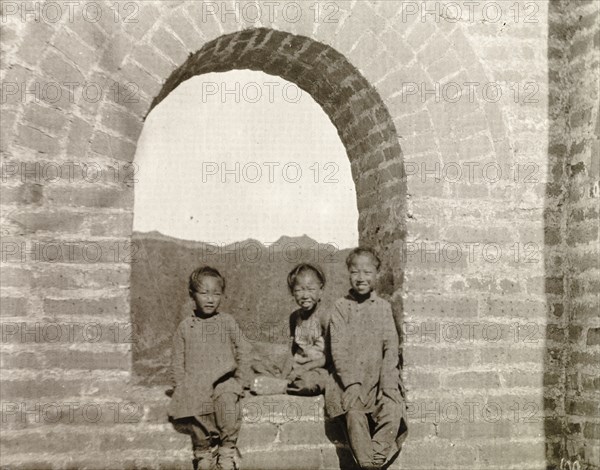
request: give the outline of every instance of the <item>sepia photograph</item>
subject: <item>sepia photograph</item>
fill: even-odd
[[[600,0],[0,0],[0,470],[600,470]]]

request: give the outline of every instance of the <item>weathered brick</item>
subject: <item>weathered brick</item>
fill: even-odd
[[[415,318],[421,318],[424,316],[434,316],[450,318],[465,317],[473,317],[477,315],[478,307],[478,303],[477,299],[466,297],[450,298],[438,296],[424,296],[420,297],[410,296],[406,300],[404,306],[406,315],[415,315]]]
[[[573,302],[571,311],[573,316],[573,320],[584,323],[592,319],[597,317],[598,311],[599,306],[597,301],[594,303],[581,300]]]
[[[100,351],[96,352],[90,351],[83,351],[70,349],[68,350],[55,350],[47,351],[45,355],[45,363],[46,367],[54,368],[75,369],[87,369],[91,370],[104,369],[129,370],[131,365],[130,363],[131,357],[130,352],[122,351]]]
[[[19,65],[15,64],[7,70],[3,80],[3,91],[1,104],[6,108],[19,105],[25,102],[25,91],[28,90],[27,83],[31,77],[31,74],[29,70]]]
[[[38,369],[43,367],[43,358],[32,352],[3,352],[0,356],[0,361],[2,369]]]
[[[126,13],[131,16],[131,17],[126,26],[127,32],[135,38],[139,39],[144,36],[146,32],[150,30],[152,26],[160,16],[158,9],[153,5],[149,3],[140,4],[139,9],[134,11],[128,10]]]
[[[68,142],[66,152],[68,156],[76,158],[83,158],[88,147],[93,128],[92,125],[79,117],[73,116],[71,119],[71,124],[68,136]]]
[[[571,353],[570,357],[570,361],[575,364],[584,365],[588,365],[592,366],[597,365],[600,361],[600,352],[596,352],[592,351],[580,352],[576,351]]]
[[[238,441],[238,445],[243,453],[244,449],[250,449],[270,445],[276,440],[278,433],[278,426],[270,423],[252,424],[244,423],[241,428]]]
[[[444,421],[439,424],[437,434],[440,438],[456,440],[457,439],[468,439],[487,438],[494,439],[507,438],[511,436],[511,427],[509,421],[485,422],[486,421],[471,422],[470,417],[458,414],[453,410],[449,410],[447,417],[450,422]],[[458,422],[451,422],[456,420]]]
[[[27,299],[20,297],[8,297],[2,296],[0,299],[0,304],[1,316],[6,317],[20,317],[28,315],[28,304]]]
[[[182,64],[187,58],[189,53],[181,43],[177,39],[167,32],[164,28],[160,28],[152,35],[152,44],[160,50],[176,64]]]
[[[30,285],[32,277],[32,271],[24,267],[12,266],[3,265],[0,271],[0,285],[4,287],[14,286],[19,287],[27,287]]]
[[[39,153],[45,154],[46,156],[51,157],[58,155],[60,151],[60,144],[55,138],[39,130],[29,126],[22,124],[18,126],[16,143],[22,146],[33,150]]]
[[[83,396],[84,393],[91,391],[88,396],[109,396],[110,393],[122,379],[107,378],[100,380],[96,378],[80,379],[71,379],[63,377],[59,379],[49,378],[3,380],[2,384],[3,400],[14,400],[41,399],[55,397],[70,397]]]
[[[1,191],[2,204],[16,204],[20,206],[31,205],[39,206],[43,200],[43,186],[39,184],[29,183],[26,183],[11,187],[2,186]]]
[[[596,417],[600,416],[600,409],[597,401],[580,398],[574,399],[567,399],[566,408],[568,414],[577,415],[589,417]]]
[[[590,439],[596,439],[596,440],[600,438],[600,424],[596,423],[585,423],[584,426],[584,437]]]
[[[84,215],[70,212],[45,212],[41,213],[27,212],[19,212],[11,215],[11,219],[20,226],[23,234],[30,234],[38,232],[52,232],[77,233],[84,221]]]
[[[492,444],[485,444],[478,446],[479,454],[479,462],[482,467],[493,466],[498,466],[521,465],[525,462],[545,462],[545,457],[543,451],[543,445],[533,445],[529,443],[509,442],[496,442]],[[543,437],[539,437],[540,443],[543,443]]]
[[[105,50],[100,60],[99,64],[102,69],[109,72],[117,71],[120,67],[123,61],[132,48],[133,44],[130,38],[122,32],[119,32],[110,38],[110,47]]]
[[[493,316],[509,318],[517,317],[515,318],[537,319],[544,318],[546,314],[546,305],[542,302],[522,300],[490,297],[487,302],[486,314],[489,316]]]
[[[121,73],[122,79],[118,82],[125,83],[131,83],[135,85],[136,89],[145,94],[150,99],[154,98],[162,89],[162,81],[159,81],[141,68],[131,62],[127,62],[122,68]]]
[[[78,316],[82,315],[99,316],[120,316],[125,317],[129,311],[129,307],[128,303],[124,297],[109,297],[102,299],[56,299],[48,298],[44,299],[44,313],[50,316]]]
[[[475,348],[460,348],[452,347],[438,348],[416,345],[412,345],[406,348],[404,355],[405,367],[415,366],[466,367],[473,365],[474,361]]]
[[[32,22],[27,25],[23,34],[23,40],[17,51],[18,57],[31,65],[36,65],[42,55],[41,53],[46,49],[48,43],[55,31],[54,27],[50,24],[43,21],[38,22]]]
[[[53,108],[39,105],[35,103],[29,103],[26,108],[25,117],[29,122],[37,128],[38,126],[45,129],[54,135],[60,135],[61,131],[63,131],[66,123],[66,118],[65,113]]]
[[[483,388],[483,389],[496,388],[500,387],[500,382],[498,374],[494,372],[460,372],[462,373],[449,374],[443,380],[445,387],[449,387],[462,389]]]
[[[107,208],[122,208],[131,209],[133,206],[133,191],[130,189],[125,189],[113,186],[90,185],[81,187],[73,185],[65,187],[56,185],[46,189],[46,196],[47,201],[57,205],[64,206]]]
[[[244,461],[244,465],[246,469],[279,470],[283,468],[292,468],[300,470],[305,470],[319,468],[321,464],[320,452],[312,452],[308,453],[304,450],[296,449],[291,449],[282,447],[276,452],[270,451],[258,451],[246,454]]]
[[[81,15],[74,15],[74,19],[66,24],[67,28],[72,31],[88,45],[93,48],[98,50],[101,49],[104,43],[107,39],[107,34],[95,23],[86,20],[82,13]]]
[[[504,364],[517,363],[525,363],[529,362],[534,363],[542,363],[543,353],[542,345],[538,348],[532,348],[518,347],[513,345],[512,347],[501,348],[495,347],[486,347],[481,350],[481,363],[500,363]]]
[[[100,113],[103,125],[121,135],[126,136],[131,140],[137,141],[143,125],[139,118],[116,108],[111,106],[105,106]]]
[[[57,52],[49,52],[43,61],[40,66],[44,73],[56,79],[62,86],[66,86],[67,83],[75,83],[80,86],[85,82],[84,77],[80,71],[61,57]]]
[[[580,225],[576,231],[570,231],[567,238],[567,242],[570,246],[574,246],[585,243],[594,242],[598,240],[599,229],[597,224],[589,225]]]
[[[586,345],[591,346],[600,344],[600,328],[590,328],[587,332],[586,341]]]
[[[328,441],[323,422],[292,422],[281,424],[279,439],[283,444],[290,445],[304,445],[319,444]]]
[[[538,389],[542,387],[543,377],[539,374],[524,373],[523,371],[513,371],[509,372],[502,372],[501,375],[506,386],[509,387],[532,387]]]
[[[175,67],[172,63],[160,55],[157,49],[149,45],[143,44],[137,46],[133,53],[132,58],[146,70],[154,75],[161,78],[165,78],[169,76]]]
[[[122,161],[131,162],[134,157],[136,148],[135,145],[117,137],[98,131],[92,137],[91,148],[92,151],[104,156]]]
[[[481,465],[477,460],[477,450],[470,443],[460,442],[454,442],[447,440],[436,440],[432,442],[416,442],[405,446],[401,454],[400,461],[401,468],[411,468],[409,469],[428,468],[423,465],[424,461],[424,456],[428,456],[426,465],[430,465],[430,468],[442,467],[446,467],[450,461],[459,468],[463,469],[468,469],[472,468],[481,469]]]
[[[73,266],[61,266],[36,273],[32,281],[33,288],[45,289],[52,287],[59,289],[85,288],[102,287],[111,287],[126,286],[129,281],[129,270],[123,267],[92,269],[87,268],[82,270],[81,268]]]
[[[90,224],[89,228],[91,236],[102,236],[125,237],[129,236],[132,232],[133,217],[133,213],[125,213],[123,214],[116,214],[106,215],[94,219]]]
[[[79,69],[85,72],[91,68],[98,60],[98,56],[99,50],[89,46],[74,35],[68,33],[66,29],[62,29],[53,39],[52,42],[53,46],[60,51],[80,68]]]
[[[440,373],[431,373],[419,372],[412,370],[407,376],[404,382],[406,387],[410,390],[417,390],[438,389],[440,386]]]
[[[200,3],[193,2],[185,4],[190,16],[204,36],[209,39],[217,38],[221,33],[218,23],[218,15],[208,14],[209,10],[206,9],[206,6]]]
[[[195,29],[191,22],[187,19],[182,10],[175,10],[169,17],[168,22],[170,27],[181,40],[188,51],[195,52],[201,48],[204,44],[205,40]]]

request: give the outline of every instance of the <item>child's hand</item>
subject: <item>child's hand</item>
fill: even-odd
[[[292,368],[291,372],[287,375],[288,380],[292,381],[294,380],[305,372],[305,366],[301,365],[295,363]]]
[[[347,411],[352,408],[356,401],[359,397],[361,392],[361,388],[360,384],[356,383],[349,386],[344,392],[342,399],[342,405],[344,410]]]
[[[290,382],[294,381],[297,378],[298,374],[297,370],[293,368],[292,368],[289,373],[284,376],[284,378],[288,380]]]
[[[286,358],[280,375],[284,378],[288,377],[292,372],[293,371],[294,361],[293,357],[290,353]]]
[[[307,356],[306,357],[298,354],[297,353],[294,357],[294,362],[297,364],[305,364],[311,361],[311,358]]]

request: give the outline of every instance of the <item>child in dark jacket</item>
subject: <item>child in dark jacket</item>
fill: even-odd
[[[330,326],[332,359],[334,372],[332,384],[326,389],[326,403],[328,415],[332,417],[344,415],[349,444],[356,460],[362,469],[377,469],[382,467],[398,452],[405,435],[404,413],[405,405],[401,391],[399,371],[399,342],[390,304],[375,293],[374,288],[380,262],[374,252],[368,249],[356,248],[347,258],[351,287],[348,295],[338,300],[332,313]]]
[[[241,422],[241,411],[238,403],[250,381],[249,363],[251,346],[244,338],[235,319],[231,315],[218,311],[226,281],[216,269],[209,267],[200,267],[192,273],[189,280],[189,293],[195,303],[195,312],[180,323],[173,340],[172,371],[174,391],[168,411],[177,424],[187,426],[191,433],[194,452],[194,467],[203,470],[211,470],[217,467],[224,470],[235,470],[238,466],[237,439]]]

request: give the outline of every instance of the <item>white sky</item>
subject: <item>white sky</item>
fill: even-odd
[[[281,78],[249,70],[195,76],[182,84],[150,113],[139,141],[135,162],[139,167],[135,192],[134,230],[144,232],[155,230],[173,237],[221,244],[252,238],[268,243],[276,241],[281,235],[297,236],[305,234],[322,243],[336,243],[339,248],[350,247],[358,243],[356,193],[346,152],[330,119],[309,94]]]

